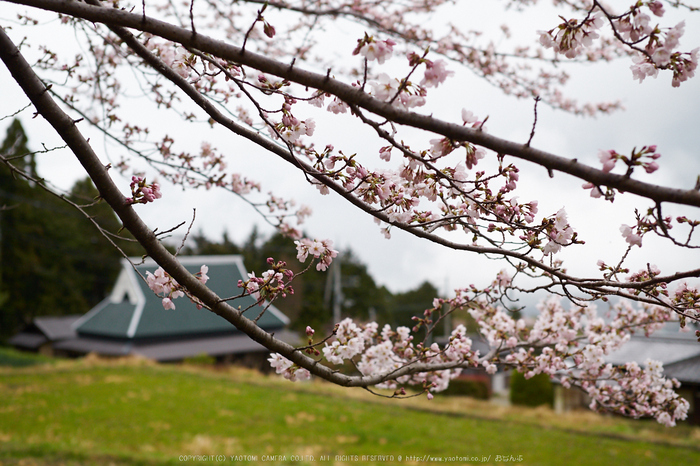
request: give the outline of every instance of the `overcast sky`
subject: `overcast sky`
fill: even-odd
[[[623,154],[643,145],[658,144],[661,168],[653,177],[635,173],[635,177],[667,186],[692,189],[700,172],[700,76],[674,89],[666,72],[641,84],[632,80],[629,61],[625,59],[609,64],[571,67],[572,78],[566,92],[582,101],[622,100],[625,110],[612,115],[593,118],[576,117],[541,105],[533,146],[598,167],[597,153],[599,149],[614,149]],[[351,248],[367,265],[374,278],[394,291],[404,291],[428,279],[442,291],[471,284],[486,285],[502,267],[500,263],[438,247],[394,229],[391,240],[385,240],[372,219],[352,209],[346,202],[334,195],[320,196],[317,190],[305,183],[302,175],[273,156],[241,142],[227,134],[201,133],[227,152],[229,165],[262,183],[264,189],[312,206],[314,214],[304,226],[312,237],[333,239],[337,249]],[[544,169],[520,161],[521,176],[518,193],[521,200],[537,199],[540,203],[540,215],[550,215],[566,205],[570,223],[588,245],[561,254],[572,271],[595,274],[595,261],[602,259],[614,264],[625,249],[625,243],[619,231],[620,223],[634,224],[634,206],[644,211],[649,204],[632,196],[622,196],[613,204],[589,198],[580,181],[559,173],[551,180]],[[198,208],[195,229],[216,240],[226,231],[238,243],[246,238],[255,224],[265,233],[272,232],[251,209],[229,194],[221,192],[184,192],[176,187],[164,186],[164,198],[153,205],[135,206],[149,225],[164,230],[191,218],[192,208]],[[431,104],[420,112],[431,112],[458,121],[462,107],[482,117],[489,115],[487,126],[490,133],[507,139],[526,142],[531,128],[533,103],[504,96],[497,90],[454,64],[449,65],[456,73],[451,81],[431,96]],[[630,255],[633,270],[649,262],[659,265],[664,273],[672,273],[675,268],[691,268],[700,263],[699,255],[675,251],[664,243],[645,239],[645,248]],[[84,175],[69,153],[64,152],[38,156],[40,174],[65,189]],[[0,116],[10,114],[22,107],[25,100],[4,67],[0,71]],[[32,149],[60,144],[45,123],[31,119],[31,110],[19,115],[28,130]],[[327,127],[336,148],[348,148],[347,152],[377,151],[377,145],[365,145],[351,130]],[[687,21],[686,34],[680,42],[684,51],[700,46],[700,22],[694,18]],[[517,27],[519,32],[530,31],[533,41],[537,40],[536,29],[556,26],[556,11],[541,27],[532,26],[532,17],[523,22],[529,29]],[[98,154],[106,151],[98,137],[92,140]],[[334,122],[331,118],[318,118],[320,130]],[[484,19],[475,19],[481,25],[494,16],[484,9]],[[698,209],[684,209],[687,215],[700,218]],[[127,192],[128,180],[120,178],[119,183]],[[2,136],[10,120],[1,120]],[[112,147],[104,158],[118,156]],[[9,17],[1,12],[0,19]]]

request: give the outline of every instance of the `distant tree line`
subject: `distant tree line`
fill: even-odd
[[[81,213],[53,194],[13,172],[6,164],[0,164],[0,340],[5,340],[37,316],[79,314],[85,313],[108,294],[118,274],[121,255]],[[381,324],[413,326],[411,318],[430,306],[438,292],[432,284],[425,282],[414,289],[403,293],[394,293],[376,283],[364,264],[349,249],[342,252],[340,260],[331,267],[340,267],[340,275],[332,270],[322,273],[312,268],[294,281],[295,294],[274,304],[292,320],[292,328],[303,330],[308,324],[319,330],[328,330],[333,324],[333,304],[337,300],[341,318],[350,317],[361,320],[375,320]],[[248,270],[267,270],[267,257],[284,260],[298,272],[304,267],[296,259],[296,249],[292,242],[278,234],[264,239],[255,227],[242,245],[234,244],[225,232],[220,241],[215,241],[200,233],[191,234],[181,254],[241,254]],[[144,253],[139,245],[129,240],[129,234],[120,231],[121,224],[111,209],[99,200],[98,192],[88,178],[75,184],[66,197],[80,205],[108,231],[120,235],[119,246],[128,255],[139,256]],[[34,155],[27,146],[27,137],[19,121],[15,119],[9,127],[0,152],[11,164],[38,179]],[[339,288],[342,294],[342,300],[335,296]]]
[[[13,172],[6,164],[0,164],[0,339],[6,339],[36,316],[78,314],[86,312],[106,296],[118,273],[120,254],[79,211],[56,196]],[[85,179],[76,183],[66,197],[80,205],[108,231],[116,233],[122,226],[112,210],[98,199],[98,192],[89,180]],[[15,119],[9,127],[0,152],[14,166],[31,174],[38,180],[34,156],[27,146],[27,137],[19,121]],[[123,240],[118,245],[128,254],[142,254],[142,248],[136,243]]]

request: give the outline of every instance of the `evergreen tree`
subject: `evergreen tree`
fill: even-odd
[[[20,227],[31,213],[25,206],[36,201],[31,197],[31,185],[15,173],[5,164],[0,164],[0,293],[4,299],[0,311],[0,337],[6,337],[14,332],[22,321],[22,312],[26,305],[23,292],[17,286],[24,288],[32,281],[26,264],[36,255],[31,247],[21,248],[23,242],[38,235],[36,229],[24,225]],[[33,163],[25,161],[31,156],[27,144],[27,137],[19,121],[15,119],[8,127],[6,137],[0,147],[0,153],[7,162],[22,170]]]
[[[439,294],[437,289],[429,282],[425,281],[415,289],[403,293],[399,293],[393,296],[391,301],[390,312],[391,319],[390,323],[394,328],[398,326],[405,326],[411,328],[415,327],[415,321],[411,317],[422,315],[425,310],[433,307],[433,299]],[[435,334],[441,334],[442,330],[442,325],[435,328]]]
[[[83,214],[37,184],[29,181],[15,173],[5,164],[0,164],[0,207],[5,208],[0,211],[0,296],[7,297],[0,308],[0,338],[7,338],[38,315],[54,315],[82,314],[103,299],[115,280],[119,267],[120,253],[109,244]],[[27,146],[27,138],[19,121],[15,119],[8,129],[6,138],[0,147],[0,153],[16,167],[36,177],[35,161]],[[105,204],[96,202],[98,192],[88,179],[75,184],[69,198],[79,204],[95,204],[85,208],[86,212],[109,231],[116,233],[121,226],[113,211]],[[142,247],[124,243],[119,245],[129,254],[141,254]]]
[[[73,250],[78,252],[72,255],[70,259],[75,269],[79,271],[80,282],[75,283],[91,307],[103,299],[113,285],[120,268],[120,260],[123,256],[85,217],[74,209],[70,209],[70,214],[66,213],[64,220],[77,224],[79,231],[73,238]],[[101,228],[112,234],[110,237],[125,255],[138,257],[144,254],[143,249],[126,230],[122,230],[121,223],[112,210],[105,202],[100,201],[99,193],[89,178],[77,181],[71,190],[70,197],[76,204],[83,205],[84,211],[99,224]],[[69,231],[76,229],[69,227]]]
[[[190,244],[185,246],[183,254],[188,255],[218,255],[241,254],[242,250],[234,243],[229,239],[227,231],[223,233],[222,243],[218,243],[210,240],[201,231],[189,237]]]

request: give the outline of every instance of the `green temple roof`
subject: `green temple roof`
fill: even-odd
[[[198,309],[186,296],[173,300],[176,310],[163,309],[162,298],[150,290],[144,279],[147,272],[154,273],[158,266],[153,260],[149,259],[134,268],[127,260],[122,260],[122,269],[110,296],[77,321],[75,328],[79,336],[137,340],[198,336],[208,334],[238,333],[228,321],[206,309]],[[206,285],[221,298],[240,296],[242,289],[237,287],[238,281],[248,278],[240,255],[223,255],[219,256],[179,256],[180,263],[193,274],[199,272],[201,265],[207,265],[209,280]],[[269,307],[258,321],[260,327],[267,330],[283,329],[289,322],[288,318],[273,306]],[[252,319],[256,318],[263,310],[250,295],[229,302],[244,309],[251,306],[244,314]],[[130,258],[133,263],[141,263],[141,258]]]

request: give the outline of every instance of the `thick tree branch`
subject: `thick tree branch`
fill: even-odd
[[[193,41],[191,31],[135,15],[97,6],[97,11],[82,12],[86,16],[96,15],[106,21],[111,29],[148,64],[177,86],[213,119],[236,134],[248,139],[285,160],[332,189],[356,207],[385,222],[419,237],[452,249],[510,257],[541,270],[555,278],[548,288],[557,285],[562,287],[573,286],[587,290],[593,294],[614,295],[649,303],[655,302],[621,291],[625,289],[639,289],[659,283],[700,276],[700,269],[695,269],[665,277],[657,277],[651,282],[623,283],[607,280],[574,277],[531,257],[526,254],[497,247],[488,247],[453,242],[425,230],[420,226],[403,224],[393,220],[383,212],[368,205],[307,163],[295,157],[288,147],[276,143],[268,138],[237,123],[224,115],[186,80],[171,69],[151,53],[127,30],[119,26],[115,26],[116,20],[108,20],[113,14],[121,21],[138,26],[145,24],[144,29],[156,33],[162,30],[173,36],[173,40],[181,39],[183,44]],[[428,117],[400,110],[377,100],[351,86],[347,86],[326,76],[315,75],[248,52],[242,53],[236,48],[197,34],[195,41],[202,40],[198,45],[213,54],[229,59],[227,54],[239,52],[237,56],[241,61],[251,59],[250,65],[288,79],[296,78],[302,84],[314,83],[318,87],[353,102],[353,106],[367,109],[381,115],[386,111],[397,120],[425,122],[424,127],[416,122],[415,127],[443,128],[445,136],[453,133],[453,139],[464,137],[486,138],[495,142],[491,147],[508,147],[516,144],[495,138],[477,130],[444,122]],[[610,174],[546,153],[543,157],[565,165],[573,165],[596,176],[622,178],[625,183],[634,182],[628,178]],[[670,191],[661,187],[640,183],[648,192]],[[520,144],[518,150],[525,154],[541,152]],[[54,3],[56,0],[19,0],[23,2]],[[350,97],[344,96],[344,92],[350,93]],[[684,193],[688,191],[672,190]],[[535,163],[540,163],[535,156]],[[542,164],[549,169],[550,165]],[[697,195],[697,191],[690,192]]]
[[[146,250],[148,254],[171,276],[211,310],[272,352],[277,352],[315,375],[342,386],[367,387],[405,375],[434,370],[440,370],[460,366],[454,363],[446,364],[427,364],[416,361],[388,374],[377,374],[370,376],[347,376],[318,363],[287,343],[275,338],[220,298],[183,267],[171,253],[164,248],[155,235],[141,219],[108,175],[108,168],[103,165],[72,119],[56,104],[42,82],[36,75],[4,30],[0,27],[0,58],[37,110],[57,132],[74,154],[95,184],[101,196],[112,208],[125,226]]]
[[[402,110],[376,99],[359,89],[322,74],[313,73],[251,52],[201,34],[193,35],[191,30],[175,26],[169,23],[120,10],[93,6],[82,3],[59,0],[2,0],[65,14],[95,22],[141,30],[236,63],[248,66],[302,85],[315,88],[336,96],[340,99],[400,124],[430,131],[456,141],[466,141],[492,150],[496,152],[532,162],[550,171],[559,171],[589,182],[597,186],[607,186],[624,192],[633,193],[660,203],[665,202],[700,207],[700,192],[693,189],[685,190],[660,186],[635,180],[623,175],[608,173],[580,163],[575,159],[570,159],[530,147],[525,144],[508,141],[469,127],[447,122],[428,116]]]
[[[641,299],[639,297],[620,292],[617,288],[637,289],[663,282],[669,282],[684,278],[700,276],[700,269],[675,274],[669,277],[660,277],[650,282],[638,283],[622,283],[605,280],[591,279],[579,279],[564,273],[555,267],[551,267],[527,255],[494,246],[487,247],[464,244],[449,241],[442,237],[425,231],[419,226],[412,226],[393,221],[385,214],[369,206],[305,162],[297,158],[285,147],[237,123],[223,114],[205,97],[196,90],[187,80],[176,73],[150,52],[126,29],[112,25],[110,29],[116,34],[138,55],[152,67],[177,86],[214,120],[231,131],[257,144],[295,166],[335,191],[358,208],[379,219],[414,235],[455,250],[463,250],[480,254],[495,254],[513,258],[535,267],[557,278],[562,286],[572,285],[599,293],[614,294],[631,299],[652,303],[653,301]]]

